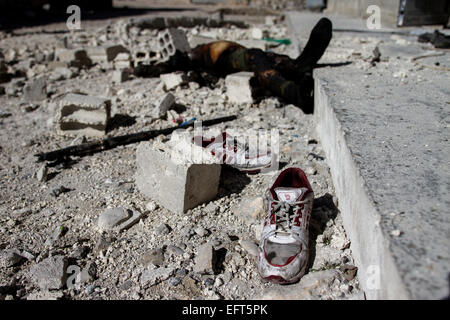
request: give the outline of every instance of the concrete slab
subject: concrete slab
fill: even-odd
[[[335,68],[315,69],[315,116],[318,133],[330,167],[346,230],[351,242],[351,249],[358,267],[358,277],[368,299],[439,299],[449,297],[450,253],[448,246],[450,239],[450,168],[449,164],[450,154],[450,126],[448,68],[450,54],[440,52],[439,56],[417,59],[419,55],[435,54],[431,47],[418,45],[412,37],[400,37],[390,35],[360,34],[352,40],[346,35],[335,33],[328,52],[320,62],[344,62],[339,60],[348,59],[352,64]],[[296,31],[305,29],[297,19],[303,16],[293,12],[287,16],[296,28],[292,29],[293,35],[302,41],[306,41],[305,37]],[[378,45],[385,60],[374,66],[370,64],[370,50]],[[309,20],[317,21],[317,15]]]

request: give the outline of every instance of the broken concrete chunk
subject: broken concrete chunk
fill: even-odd
[[[122,69],[118,70],[114,70],[112,74],[112,82],[117,84],[122,83],[128,80],[129,79],[130,71],[127,69]]]
[[[189,156],[176,158],[175,151],[168,146],[160,146],[147,142],[142,142],[137,149],[137,164],[136,183],[138,188],[144,195],[157,202],[169,210],[176,213],[182,213],[200,204],[211,200],[216,197],[218,190],[221,168],[220,164],[216,163],[197,163],[189,162]],[[180,142],[175,145],[182,145],[186,144],[186,149],[190,149],[190,144],[184,142]]]
[[[88,48],[87,51],[88,54],[90,59],[95,63],[101,63],[110,62],[114,60],[117,56],[118,54],[123,53],[129,53],[128,49],[121,45],[104,45],[106,46],[92,47]]]
[[[44,100],[47,98],[46,85],[46,81],[44,77],[41,77],[28,83],[24,86],[23,92],[23,96],[24,100],[31,102]]]
[[[216,255],[214,249],[212,245],[208,243],[205,244],[199,247],[197,255],[195,261],[194,272],[201,274],[214,274],[215,270],[216,259]]]
[[[141,216],[141,214],[135,210],[131,208],[125,208],[120,207],[116,208],[108,209],[99,216],[97,223],[98,226],[101,231],[108,231],[106,230],[115,231],[121,231],[126,229],[137,223]]]
[[[251,198],[247,197],[242,199],[238,204],[234,206],[232,210],[235,215],[240,219],[245,222],[261,222],[264,218],[265,214],[264,201],[262,197],[257,197]]]
[[[163,61],[165,61],[175,54],[176,51],[187,52],[191,49],[185,33],[181,30],[173,28],[169,28],[159,33],[158,37],[158,41],[160,48],[160,53]]]
[[[225,80],[226,89],[226,93],[228,100],[232,103],[252,103],[253,101],[252,94],[252,90],[251,86],[250,81],[254,74],[251,72],[239,72],[227,76]]]
[[[68,63],[70,67],[71,66],[80,68],[86,66],[84,67],[88,67],[92,65],[92,61],[89,57],[86,51],[81,49],[66,49],[60,48],[55,50],[55,57],[58,61]]]
[[[173,94],[172,93],[168,93],[159,99],[159,100],[156,104],[155,108],[153,112],[153,116],[156,118],[161,118],[165,116],[167,112],[168,111],[172,108],[175,103],[175,98]]]
[[[173,72],[175,73],[164,74],[160,75],[160,78],[163,82],[165,86],[166,90],[171,90],[179,86],[188,82],[188,78],[184,72]]]
[[[49,257],[45,259],[31,268],[30,274],[31,280],[43,290],[55,289],[59,289],[63,287],[66,283],[66,278],[67,260],[64,256],[58,255],[60,256],[55,256]]]
[[[76,136],[82,134],[86,136],[99,136],[104,135],[110,116],[110,108],[111,102],[107,99],[78,94],[69,93],[60,99],[57,109],[56,119],[57,129],[60,134]]]
[[[160,282],[168,279],[175,271],[175,269],[170,267],[166,267],[168,268],[161,268],[149,270],[146,270],[141,274],[140,281],[141,286],[145,287],[146,285],[151,286],[160,283]]]

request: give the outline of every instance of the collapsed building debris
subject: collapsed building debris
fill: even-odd
[[[313,84],[312,71],[328,46],[332,36],[332,22],[326,18],[322,18],[313,29],[309,39],[301,55],[296,59],[291,59],[287,56],[263,51],[259,49],[248,49],[234,42],[224,41],[218,41],[196,47],[188,53],[177,51],[168,61],[152,65],[138,65],[134,70],[135,76],[146,77],[154,77],[164,73],[179,71],[206,71],[221,76],[243,71],[254,72],[259,85],[267,90],[272,94],[281,98],[301,108],[305,113],[311,113],[313,109],[313,102],[312,98]]]
[[[37,161],[63,161],[67,159],[71,156],[77,156],[81,157],[114,148],[121,145],[127,145],[147,140],[155,137],[159,135],[167,135],[178,129],[190,127],[195,124],[191,122],[189,123],[184,123],[174,127],[171,127],[159,130],[153,130],[113,137],[109,137],[99,141],[80,144],[45,153],[41,153],[34,155],[37,157]],[[206,127],[212,125],[237,119],[235,115],[222,117],[203,121],[202,125]]]

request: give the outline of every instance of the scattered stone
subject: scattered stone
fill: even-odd
[[[198,248],[198,252],[195,261],[194,272],[201,274],[215,274],[216,255],[214,249],[212,245],[207,243]]]
[[[135,210],[128,208],[118,207],[116,208],[108,209],[99,216],[97,223],[98,226],[101,231],[114,231],[119,232],[124,230],[130,227],[139,221],[141,214]]]
[[[110,110],[111,102],[107,99],[78,94],[70,93],[60,99],[57,104],[57,109],[55,122],[57,126],[58,133],[66,135],[74,135],[76,136],[82,134],[88,136],[101,136],[105,134],[107,124],[110,118]]]
[[[164,258],[164,253],[162,249],[155,249],[148,252],[144,253],[142,257],[141,258],[141,263],[145,266],[149,266],[147,265],[152,264],[155,266],[160,266],[164,264],[165,256]]]
[[[60,66],[56,66],[55,65],[54,70],[50,76],[49,79],[53,81],[58,81],[70,79],[74,78],[77,74],[69,68],[68,67]]]
[[[182,256],[184,254],[184,250],[179,247],[173,245],[169,245],[166,250],[167,252],[176,256]]]
[[[156,228],[156,232],[161,235],[165,235],[170,233],[171,232],[171,228],[166,224],[162,224],[160,225]]]
[[[158,208],[158,205],[153,201],[149,201],[146,205],[146,209],[151,212],[152,212]]]
[[[201,237],[207,236],[209,233],[210,232],[206,229],[202,227],[198,227],[194,230],[195,232],[195,233]]]
[[[6,249],[0,251],[0,267],[5,268],[7,268],[12,267],[17,265],[23,261],[23,258],[20,253],[19,250],[15,249]]]
[[[63,256],[60,255],[56,256],[52,256],[47,258],[35,265],[31,268],[30,273],[31,280],[43,290],[56,289],[61,289],[66,283],[66,277],[67,259]]]
[[[51,194],[55,197],[57,197],[62,194],[73,190],[68,188],[67,188],[63,186],[59,186],[57,187],[53,187],[51,190]]]
[[[59,61],[64,62],[69,64],[69,66],[80,68],[83,67],[88,67],[92,65],[92,61],[89,57],[86,51],[82,49],[68,49],[60,48],[55,50],[55,58]]]
[[[20,209],[18,209],[14,210],[13,213],[15,215],[22,216],[27,215],[32,213],[32,212],[31,208],[27,207],[24,208]]]
[[[395,237],[399,237],[402,233],[403,232],[397,229],[392,231],[391,230],[391,235]]]
[[[232,209],[234,214],[239,218],[247,222],[262,222],[265,216],[264,201],[262,197],[257,197],[253,198],[243,198],[239,204],[238,204]]]
[[[184,72],[173,72],[175,73],[162,74],[160,75],[160,79],[162,80],[165,86],[166,90],[171,90],[175,88],[188,82],[188,78]]]
[[[103,46],[93,47],[89,47],[87,50],[90,59],[95,63],[105,64],[106,63],[111,62],[121,53],[129,53],[128,49],[121,45],[105,45]]]
[[[344,278],[348,281],[350,281],[354,279],[357,273],[357,267],[352,265],[347,264],[340,266],[340,270],[343,274]]]
[[[33,292],[28,295],[27,295],[26,299],[29,300],[59,300],[63,298],[64,296],[63,292],[59,291],[39,291],[37,292]]]
[[[46,164],[42,164],[36,174],[36,177],[39,182],[43,182],[47,181],[47,179],[48,169]]]
[[[171,93],[167,93],[157,101],[155,108],[153,111],[153,117],[156,118],[161,118],[165,116],[170,109],[174,106],[175,102],[175,98],[173,94]]]
[[[258,245],[256,245],[253,241],[245,240],[239,240],[239,243],[244,250],[252,256],[257,257],[259,253]]]
[[[140,277],[140,283],[142,287],[148,286],[152,286],[161,282],[168,279],[168,278],[172,276],[175,270],[174,268],[168,267],[167,268],[161,267],[162,268],[154,269],[150,270],[148,269],[143,272],[142,273]]]
[[[246,103],[253,103],[252,90],[250,80],[254,75],[252,72],[239,72],[227,76],[225,80],[226,90],[226,94],[228,98],[229,102],[241,104]]]
[[[24,86],[23,92],[23,96],[24,100],[33,102],[34,101],[41,101],[46,99],[47,97],[46,86],[46,80],[44,77],[40,77]]]
[[[173,277],[168,280],[168,284],[172,286],[177,286],[181,283],[182,279],[178,277]]]

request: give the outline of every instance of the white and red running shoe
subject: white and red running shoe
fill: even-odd
[[[303,276],[306,271],[309,253],[309,225],[314,197],[314,193],[304,172],[298,168],[290,167],[281,172],[268,192],[267,201],[267,213],[261,237],[259,249],[258,272],[264,280],[284,284],[297,282]]]
[[[257,173],[266,168],[272,167],[272,155],[270,149],[262,150],[255,150],[254,154],[251,153],[247,144],[243,144],[237,139],[224,132],[211,139],[206,139],[203,137],[197,136],[193,138],[193,143],[204,148],[206,148],[210,151],[212,155],[223,161],[223,163],[243,172],[250,173]]]

